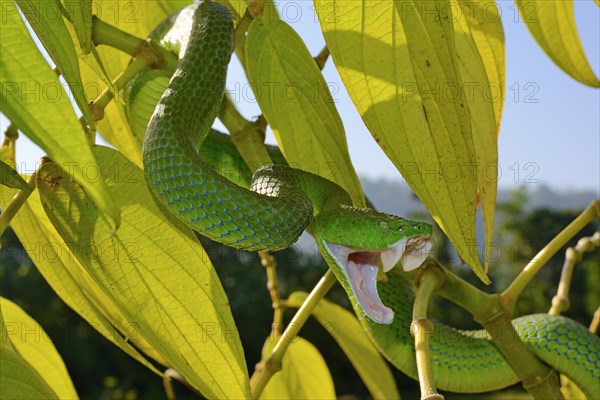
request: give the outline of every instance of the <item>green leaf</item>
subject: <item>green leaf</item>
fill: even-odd
[[[18,306],[5,298],[0,297],[0,304],[7,336],[17,353],[36,370],[42,378],[60,399],[78,399],[77,395],[63,361],[51,341],[48,335],[41,326]]]
[[[4,400],[45,399],[58,399],[58,397],[30,364],[14,351],[6,347],[0,346],[0,398]]]
[[[456,32],[456,48],[461,74],[464,84],[463,89],[467,96],[470,111],[472,132],[477,164],[477,185],[484,224],[486,255],[490,255],[494,229],[498,174],[498,148],[497,143],[505,89],[504,35],[498,8],[494,0],[488,0],[481,3],[453,3],[453,19]],[[485,257],[485,272],[488,270],[489,257]]]
[[[71,90],[74,99],[87,122],[93,127],[92,118],[84,92],[84,87],[80,75],[77,54],[69,33],[62,17],[62,6],[59,0],[15,0],[24,15],[50,56],[57,66]],[[90,27],[90,41],[91,39],[91,25]]]
[[[367,387],[373,399],[399,399],[400,395],[397,389],[394,378],[386,362],[365,333],[355,315],[338,305],[326,300],[322,299],[311,314],[332,336],[340,346],[351,362]],[[302,292],[294,292],[288,298],[287,305],[291,307],[300,307],[305,301],[309,294]]]
[[[23,247],[44,278],[63,301],[86,320],[93,328],[128,354],[157,374],[162,374],[136,349],[141,349],[160,363],[165,364],[164,360],[154,352],[140,335],[131,335],[134,327],[112,301],[91,278],[69,249],[48,218],[37,195],[31,195],[11,221],[11,226]],[[15,194],[15,190],[0,187],[0,207],[5,207]],[[18,244],[4,243],[7,249],[17,248]]]
[[[191,3],[191,0],[175,1],[162,0],[158,2],[141,0],[122,2],[116,2],[109,0],[94,1],[93,5],[96,15],[104,21],[118,28],[139,38],[146,38],[159,23],[175,11]],[[115,94],[115,98],[105,109],[104,118],[96,122],[96,127],[105,140],[124,154],[127,158],[138,166],[142,168],[141,148],[143,143],[135,137],[129,124],[125,110],[125,100],[121,88],[115,88],[120,91]],[[114,80],[126,67],[133,57],[109,46],[99,46],[97,50],[97,55],[110,81]],[[98,68],[93,65],[82,66],[81,72],[82,78],[87,88],[88,101],[92,101],[108,86],[99,72]]]
[[[476,166],[477,158],[473,141],[469,105],[463,87],[455,46],[455,34],[452,20],[450,0],[358,1],[317,0],[315,5],[327,45],[348,92],[375,140],[395,165],[457,249],[461,257],[485,284],[489,282],[477,253],[475,224],[477,191]]]
[[[278,400],[291,399],[336,399],[333,382],[328,368],[323,358],[319,352],[311,343],[300,337],[296,337],[289,346],[282,360],[282,369],[270,379],[259,398],[264,400],[271,399]],[[263,348],[263,360],[269,355],[276,344],[276,340],[268,339]]]
[[[82,50],[85,54],[89,53],[93,47],[92,36],[92,10],[93,12],[92,0],[62,0],[67,16],[74,26],[78,40]]]
[[[252,83],[258,103],[274,133],[284,155],[291,166],[320,175],[340,185],[349,193],[355,206],[361,207],[365,205],[363,192],[349,157],[345,133],[341,119],[335,107],[335,102],[322,75],[304,43],[292,28],[281,20],[270,21],[265,18],[259,17],[254,20],[249,28],[246,43],[246,56],[248,79]]]
[[[102,180],[90,180],[83,171],[86,166],[95,164],[95,160],[78,120],[63,88],[56,75],[39,52],[29,34],[16,9],[11,8],[10,4],[4,3],[0,10],[2,25],[0,32],[0,84],[3,89],[2,98],[0,102],[0,111],[34,142],[44,150],[56,162],[62,164],[94,200],[102,212],[110,216],[116,227],[120,222],[120,215]]]
[[[543,50],[554,63],[565,72],[578,81],[592,87],[600,88],[600,81],[591,68],[584,52],[577,30],[574,13],[574,0],[557,1],[537,0],[515,0],[520,14],[528,29]]]
[[[245,398],[251,395],[244,356],[227,298],[208,257],[190,229],[171,216],[165,216],[155,204],[146,184],[143,172],[113,149],[98,146],[93,150],[99,162],[97,174],[104,178],[122,213],[123,223],[118,231],[112,230],[82,189],[71,181],[52,162],[43,166],[38,174],[37,184],[45,211],[67,245],[92,278],[115,303],[135,328],[134,335],[140,335],[174,368],[194,387],[209,398]]]
[[[30,192],[33,190],[27,183],[18,173],[18,172],[2,161],[0,159],[0,184],[5,186]]]
[[[455,17],[458,41],[469,42],[472,37],[486,71],[489,90],[486,86],[486,81],[474,81],[464,75],[466,64],[461,64],[464,81],[470,82],[471,88],[465,84],[468,95],[478,90],[479,95],[483,94],[484,98],[493,105],[496,123],[496,130],[499,134],[500,123],[505,100],[506,84],[505,37],[500,12],[494,0],[485,0],[481,2],[459,2],[462,14]],[[476,120],[473,116],[477,112],[472,112],[472,121]],[[460,46],[457,50],[461,56]]]

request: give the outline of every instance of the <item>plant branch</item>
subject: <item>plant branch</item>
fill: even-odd
[[[92,38],[94,45],[106,45],[117,49],[136,58],[144,49],[148,49],[155,53],[156,63],[154,68],[160,68],[174,73],[178,63],[178,56],[172,52],[152,41],[139,38],[126,32],[103,21],[97,17],[93,15],[92,24]]]
[[[240,114],[228,93],[226,93],[222,102],[218,117],[228,130],[232,141],[252,173],[256,171],[259,167],[272,163],[264,145],[265,132],[266,128],[266,120],[261,116],[255,121],[249,121]]]
[[[119,29],[105,22],[96,16],[92,16],[92,40],[95,45],[106,45],[120,50],[132,56],[135,56],[139,50],[148,43],[144,40]]]
[[[250,380],[251,384],[252,398],[258,398],[273,375],[281,369],[282,363],[282,359],[288,347],[296,337],[298,333],[310,316],[312,312],[318,303],[333,286],[336,281],[335,274],[329,269],[321,279],[298,310],[285,330],[277,342],[271,353],[265,360],[258,364],[254,373]]]
[[[277,259],[268,252],[263,251],[258,252],[261,260],[261,264],[265,267],[267,278],[267,286],[271,299],[274,312],[272,327],[272,334],[274,338],[279,338],[281,335],[281,327],[283,319],[283,314],[285,310],[284,304],[281,300],[279,290],[279,286],[277,276]]]
[[[580,261],[585,253],[593,251],[600,246],[600,232],[596,232],[593,236],[580,239],[575,247],[570,247],[566,250],[565,261],[562,269],[561,276],[556,295],[552,298],[552,305],[548,313],[551,315],[558,315],[566,311],[570,307],[569,294],[573,271],[576,263]]]
[[[472,314],[475,320],[487,330],[498,349],[503,355],[515,373],[522,382],[525,389],[536,399],[562,399],[558,381],[558,375],[534,355],[520,339],[511,322],[510,317],[504,308],[499,295],[493,295],[485,293],[463,280],[450,271],[445,269],[436,260],[428,259],[426,264],[422,267],[440,269],[444,274],[444,279],[440,282],[440,286],[436,293],[462,307]],[[413,280],[418,279],[418,274],[408,273]]]
[[[588,224],[600,215],[600,200],[595,200],[570,224],[562,231],[535,256],[504,292],[499,296],[505,308],[511,316],[514,312],[515,307],[519,296],[539,271],[547,262],[553,256],[572,238]]]
[[[0,216],[0,238],[14,217],[20,209],[23,206],[35,187],[35,183],[37,172],[36,170],[29,178],[26,183],[33,189],[28,191],[22,190],[18,190],[14,197],[4,209]]]
[[[431,359],[431,350],[429,344],[429,338],[434,331],[434,326],[427,316],[427,310],[431,296],[443,278],[437,273],[436,269],[429,269],[425,268],[422,272],[418,281],[413,309],[413,319],[411,324],[410,331],[415,341],[416,360],[421,394],[421,400],[443,400],[444,396],[440,395],[436,390]]]
[[[19,135],[17,126],[11,122],[4,132],[5,138],[1,146],[8,148],[8,158],[5,162],[13,167],[17,166],[16,165],[16,141]]]
[[[138,55],[113,81],[112,86],[118,90],[126,86],[125,85],[142,71],[146,69],[156,61],[155,55],[152,51],[145,48]],[[89,107],[94,121],[100,121],[104,116],[104,110],[114,97],[114,93],[108,86],[95,100],[90,103]]]
[[[598,334],[600,326],[600,307],[598,307],[595,312],[592,320],[589,327],[589,331],[595,334]]]
[[[168,400],[175,400],[175,394],[172,382],[173,379],[179,382],[195,393],[199,396],[203,395],[187,381],[178,371],[173,368],[168,368],[163,374],[163,383],[165,391],[165,394]]]

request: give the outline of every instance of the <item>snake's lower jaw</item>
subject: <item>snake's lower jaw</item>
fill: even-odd
[[[384,305],[379,296],[377,289],[377,275],[379,268],[379,261],[381,260],[384,272],[388,272],[401,260],[404,270],[408,271],[416,268],[423,264],[431,248],[430,235],[421,235],[403,239],[391,246],[383,250],[358,249],[336,244],[326,243],[329,251],[336,259],[338,264],[343,270],[347,278],[350,288],[354,294],[358,304],[367,318],[378,324],[391,324],[394,318],[394,311]]]

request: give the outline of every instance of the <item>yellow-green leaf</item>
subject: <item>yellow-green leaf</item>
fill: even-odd
[[[463,41],[472,37],[487,73],[487,81],[471,81],[470,78],[464,76],[465,71],[461,69],[468,99],[476,91],[493,105],[496,123],[496,129],[498,133],[505,99],[506,76],[505,45],[505,37],[500,12],[494,0],[485,0],[481,2],[469,2],[459,1],[461,15],[455,16],[455,26],[458,32],[457,41]],[[472,120],[477,119],[473,115],[478,113],[472,112]],[[459,10],[455,6],[452,10]]]
[[[80,75],[77,54],[69,33],[62,17],[62,6],[59,0],[16,0],[17,4],[52,59],[56,64],[61,74],[70,87],[74,99],[87,122],[93,127],[92,118],[84,92],[84,87]],[[91,39],[91,24],[90,26],[90,41]]]
[[[5,163],[0,160],[0,184],[5,186],[30,192],[32,191],[32,189],[15,170]]]
[[[418,196],[455,246],[463,260],[468,263],[482,281],[489,282],[477,253],[475,223],[477,190],[476,167],[477,158],[473,141],[468,101],[464,92],[455,46],[455,35],[452,19],[450,0],[352,1],[318,0],[315,5],[326,41],[336,66],[351,97],[372,135]]]
[[[157,374],[162,374],[136,349],[140,349],[161,363],[165,364],[164,360],[158,356],[140,335],[130,335],[134,331],[134,327],[112,301],[91,278],[74,256],[45,214],[38,195],[33,193],[11,221],[11,226],[23,247],[44,278],[63,301],[86,320],[93,328],[128,354]],[[5,207],[17,191],[0,187],[0,207]],[[18,249],[18,243],[4,243],[7,252]]]
[[[487,0],[481,3],[456,2],[452,0],[454,14],[453,19],[456,32],[456,48],[463,84],[469,106],[473,139],[477,163],[477,186],[479,193],[485,232],[485,255],[490,254],[493,236],[497,189],[498,151],[497,141],[504,98],[505,79],[504,48],[504,36],[499,12],[494,0]],[[485,270],[487,273],[489,257],[485,257]]]
[[[99,162],[97,176],[105,180],[122,213],[123,223],[118,231],[112,230],[82,189],[71,181],[52,163],[42,166],[36,182],[45,211],[67,245],[92,278],[115,303],[136,329],[134,333],[141,336],[174,368],[194,387],[209,398],[244,398],[250,396],[249,384],[244,356],[227,298],[208,257],[189,228],[170,216],[165,216],[155,203],[147,187],[143,172],[113,149],[98,146],[93,150]]]
[[[327,84],[303,41],[289,25],[282,21],[259,17],[254,20],[249,29],[246,41],[246,58],[248,79],[252,83],[258,103],[274,133],[281,149],[289,164],[300,169],[320,175],[338,184],[348,192],[356,206],[364,207],[364,196],[349,156],[344,128]]]
[[[543,50],[554,63],[565,72],[578,81],[592,87],[600,87],[600,81],[591,68],[587,59],[578,34],[574,13],[574,0],[555,1],[541,0],[515,0],[520,14],[528,29]]]
[[[2,312],[7,337],[11,342],[16,352],[27,362],[31,365],[60,399],[78,399],[77,395],[63,361],[53,344],[48,335],[41,326],[18,306],[5,298],[0,297],[0,308]]]
[[[191,0],[171,1],[164,0],[158,1],[151,1],[141,0],[122,2],[107,0],[100,1],[94,0],[92,5],[96,16],[106,22],[139,38],[146,38],[155,27],[163,20],[177,10],[191,3]],[[96,123],[96,127],[105,140],[124,154],[127,158],[138,166],[142,167],[141,150],[141,143],[134,135],[126,118],[125,103],[121,87],[119,87],[114,99],[105,109],[104,118]],[[126,68],[132,57],[114,48],[107,46],[98,46],[97,55],[105,69],[107,75],[111,81]],[[88,65],[83,65],[81,71],[82,78],[88,90],[86,92],[89,101],[95,100],[107,86],[99,74],[98,69]]]
[[[282,369],[271,378],[261,394],[260,399],[286,400],[307,399],[336,399],[333,382],[328,368],[323,358],[319,352],[312,344],[301,337],[297,337],[289,346],[282,360]],[[263,348],[263,360],[269,355],[277,342],[269,338]]]
[[[102,180],[89,180],[83,170],[86,166],[95,164],[95,159],[66,93],[54,72],[37,49],[17,11],[4,2],[0,8],[0,17],[2,21],[2,28],[0,32],[0,84],[3,90],[0,105],[0,111],[25,134],[40,147],[56,162],[64,166],[94,200],[102,212],[110,216],[115,226],[119,225],[120,215]]]
[[[336,304],[322,299],[311,313],[315,318],[332,336],[340,346],[351,362],[367,387],[373,399],[399,399],[400,395],[397,389],[394,378],[386,362],[365,333],[355,315]],[[302,292],[294,292],[289,297],[287,303],[291,307],[301,307],[309,294]]]
[[[0,398],[3,400],[44,399],[60,399],[57,396],[32,366],[14,351],[6,347],[0,346]]]
[[[62,0],[67,16],[73,25],[82,50],[86,54],[90,52],[93,46],[92,39],[92,14],[93,10],[92,5],[92,0]]]

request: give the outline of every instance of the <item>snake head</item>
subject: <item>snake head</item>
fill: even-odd
[[[387,272],[401,263],[403,269],[408,272],[422,265],[431,249],[431,225],[425,223],[412,221],[366,209],[357,210],[347,207],[339,218],[327,217],[327,221],[320,221],[314,226],[321,252],[346,291],[356,308],[370,320],[380,324],[390,324],[394,317],[394,312],[382,303],[377,290],[377,277],[381,266],[382,272]],[[327,225],[327,230],[322,229]]]

